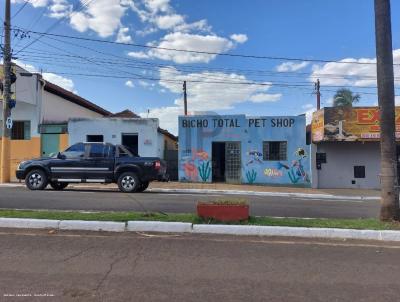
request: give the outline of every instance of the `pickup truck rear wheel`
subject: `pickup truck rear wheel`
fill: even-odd
[[[25,183],[28,189],[33,190],[41,190],[45,189],[48,183],[47,175],[46,175],[44,171],[39,169],[36,169],[31,171],[27,174],[25,179]]]
[[[137,192],[141,192],[145,191],[148,187],[149,186],[149,182],[147,180],[146,182],[142,182],[138,187],[136,191]]]
[[[64,182],[50,182],[50,186],[55,190],[61,190],[65,189],[68,185],[68,183]]]
[[[131,172],[125,172],[120,175],[118,179],[118,185],[119,189],[121,192],[130,193],[136,192],[136,191],[140,186],[140,182],[138,178],[135,173]]]

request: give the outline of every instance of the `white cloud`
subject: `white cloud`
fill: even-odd
[[[216,53],[226,52],[234,47],[234,44],[228,39],[214,35],[201,35],[177,32],[173,33],[167,34],[157,46],[161,48],[177,49],[195,51],[200,51]],[[151,49],[147,54],[151,57],[174,62],[179,64],[192,63],[207,63],[214,59],[217,56],[215,54],[195,53],[158,49]]]
[[[141,51],[137,52],[130,52],[129,51],[128,56],[135,58],[142,59],[151,57],[146,53]]]
[[[31,73],[38,73],[38,69],[34,66],[30,64],[28,64],[22,61],[18,60],[13,60],[13,62],[27,71]],[[1,58],[1,63],[2,65],[3,61]]]
[[[173,106],[169,107],[165,107],[155,108],[150,109],[150,111],[149,115],[145,112],[138,114],[142,117],[146,117],[153,118],[158,118],[160,121],[160,127],[167,129],[172,133],[176,135],[178,134],[178,117],[179,115],[183,115],[183,108],[181,108],[177,106]]]
[[[150,83],[147,82],[143,80],[139,80],[138,83],[139,85],[145,88],[150,86]]]
[[[156,25],[161,29],[169,29],[174,27],[184,22],[184,18],[181,15],[177,14],[171,14],[173,15],[168,15],[158,16],[155,20]]]
[[[316,111],[314,104],[309,103],[301,106],[304,111],[305,109],[305,112],[301,112],[300,114],[305,114],[306,116],[306,124],[310,124],[312,120],[312,115],[314,111]]]
[[[170,1],[168,0],[144,0],[144,3],[147,8],[154,14],[160,12],[168,12],[172,9],[171,8],[169,4]]]
[[[250,98],[251,101],[255,103],[271,102],[275,102],[280,100],[282,96],[282,94],[281,93],[275,94],[258,93],[253,95]]]
[[[72,92],[76,93],[74,90],[74,84],[72,80],[56,74],[52,73],[43,73],[42,75],[44,79],[57,85],[63,88]]]
[[[43,7],[47,6],[50,1],[51,0],[30,0],[29,3],[30,4],[34,7]],[[27,1],[25,0],[11,0],[11,3],[15,4],[16,3],[23,3]]]
[[[203,19],[192,23],[185,23],[178,25],[174,28],[175,31],[180,32],[185,32],[185,33],[193,31],[200,31],[208,33],[211,33],[211,26],[209,25],[208,24],[207,20]]]
[[[400,96],[395,96],[395,105],[398,106],[400,105]]]
[[[74,91],[74,84],[72,80],[68,78],[53,73],[49,73],[43,72],[42,76],[45,80],[53,83],[63,88],[72,92],[76,93],[76,91]],[[32,65],[19,60],[13,60],[13,62],[27,71],[31,73],[39,73],[39,69]]]
[[[120,27],[118,31],[116,42],[123,43],[130,43],[132,42],[132,38],[129,34],[129,28],[127,27]]]
[[[130,80],[127,80],[125,83],[126,86],[132,88],[134,87],[134,83]]]
[[[50,12],[49,16],[53,18],[57,18],[58,19],[66,17],[71,14],[73,7],[71,4],[69,4],[67,0],[53,0],[50,6],[49,7]]]
[[[83,12],[79,12],[72,15],[71,14],[70,23],[72,27],[81,32],[84,32],[90,29],[96,32],[100,36],[104,38],[113,35],[116,31],[121,25],[121,19],[125,12],[127,8],[124,4],[126,3],[119,0],[97,0],[89,3],[87,7]],[[83,3],[87,3],[81,1]]]
[[[309,80],[313,82],[318,78],[321,80],[321,85],[354,86],[377,86],[376,77],[376,64],[351,64],[354,63],[376,63],[376,58],[362,58],[358,59],[354,58],[347,58],[339,61],[344,63],[333,62],[320,65],[315,64],[313,67],[313,71],[309,79]],[[393,50],[393,60],[395,64],[400,64],[400,49]],[[400,77],[400,66],[396,65],[394,68],[395,77]],[[395,80],[395,85],[400,86],[400,80]]]
[[[314,104],[308,103],[309,104],[302,105],[302,109],[308,110],[309,109],[314,108]]]
[[[172,67],[160,69],[160,78],[159,85],[169,92],[179,95],[182,93],[182,82],[187,79],[187,85],[188,107],[190,112],[197,112],[225,110],[232,109],[238,104],[248,102],[258,103],[263,102],[274,102],[281,98],[281,94],[268,94],[267,92],[271,87],[272,83],[264,83],[264,85],[251,84],[247,85],[235,84],[234,83],[253,82],[242,75],[233,73],[229,74],[220,72],[208,72],[206,71],[198,73],[184,74]],[[173,133],[177,134],[177,118],[179,114],[183,114],[183,101],[181,97],[175,100],[174,105],[160,108],[155,108],[150,111],[150,116],[159,118],[161,127],[166,128]]]
[[[276,67],[277,71],[280,72],[297,71],[304,68],[309,65],[309,62],[302,62],[298,63],[290,62],[284,62]]]
[[[247,35],[243,34],[233,34],[229,37],[233,40],[238,43],[245,43],[248,39]]]

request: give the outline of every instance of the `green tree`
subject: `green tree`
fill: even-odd
[[[335,107],[338,106],[352,106],[354,102],[355,103],[359,102],[359,101],[361,97],[359,94],[353,94],[352,90],[345,88],[341,88],[343,89],[338,89],[334,96],[334,99],[333,104]]]

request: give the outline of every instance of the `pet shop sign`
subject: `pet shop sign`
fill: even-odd
[[[217,128],[241,128],[242,126],[238,118],[213,118],[209,119],[182,119],[181,124],[182,128],[210,128],[208,127]],[[263,128],[267,127],[278,128],[290,128],[294,126],[295,122],[295,118],[272,118],[268,119],[264,118],[250,118],[246,121],[247,125],[246,126],[250,128]]]

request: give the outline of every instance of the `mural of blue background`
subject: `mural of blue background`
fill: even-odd
[[[179,116],[179,181],[200,182],[212,182],[212,142],[240,142],[241,148],[241,173],[240,182],[254,184],[268,184],[302,186],[311,187],[310,154],[310,146],[306,146],[306,125],[305,116],[271,116],[249,117],[242,115],[198,115],[194,116]],[[287,160],[263,160],[263,143],[268,141],[287,141]]]

